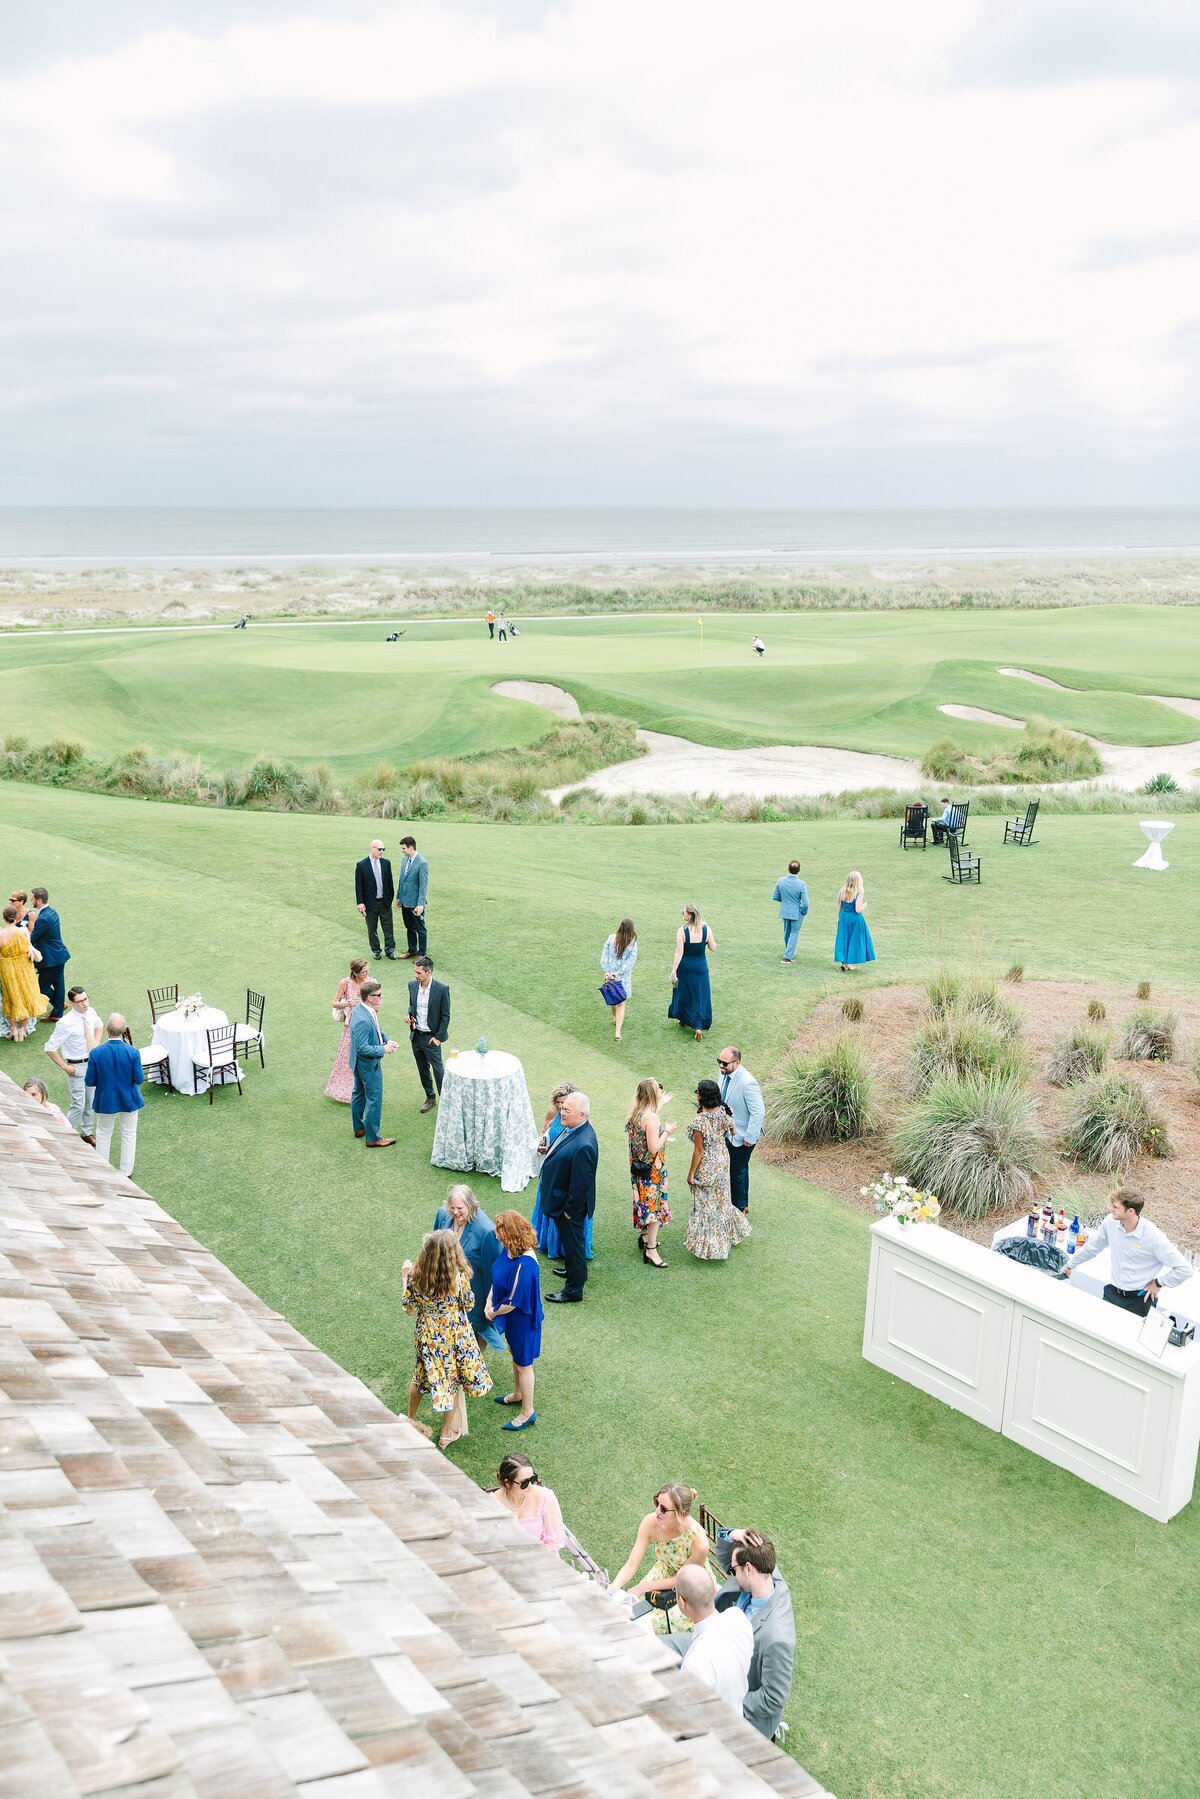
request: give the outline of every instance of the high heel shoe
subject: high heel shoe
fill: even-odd
[[[664,1269],[668,1266],[665,1261],[660,1258],[657,1262],[652,1260],[647,1249],[643,1245],[643,1259],[644,1263],[652,1267]]]

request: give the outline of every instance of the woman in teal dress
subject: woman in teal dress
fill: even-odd
[[[569,1081],[561,1081],[552,1091],[550,1108],[546,1116],[543,1133],[537,1144],[539,1163],[544,1164],[545,1157],[564,1129],[560,1115],[562,1102],[568,1094],[577,1091],[576,1085]],[[539,1251],[555,1261],[563,1254],[560,1236],[554,1221],[543,1217],[540,1205],[541,1175],[539,1167],[538,1186],[530,1221],[536,1236]],[[585,1258],[589,1260],[593,1259],[593,1220],[588,1218],[585,1225],[584,1240]]]
[[[839,915],[834,954],[835,962],[844,973],[852,966],[858,966],[875,960],[875,949],[865,917],[865,896],[862,874],[851,870],[839,894]]]
[[[703,1032],[712,1027],[711,994],[707,956],[717,950],[716,941],[697,907],[689,904],[683,908],[683,923],[677,932],[676,954],[671,977],[673,990],[667,1016],[693,1031],[696,1041],[701,1041]]]

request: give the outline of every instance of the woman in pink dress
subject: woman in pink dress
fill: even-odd
[[[351,961],[349,975],[341,981],[333,1000],[333,1016],[342,1022],[342,1033],[339,1048],[325,1092],[325,1096],[339,1102],[349,1104],[352,1098],[353,1078],[349,1063],[350,1035],[350,1017],[359,1000],[360,987],[368,972],[368,964],[365,958],[357,957]]]
[[[505,1455],[499,1467],[497,1497],[529,1535],[556,1553],[565,1546],[565,1534],[561,1510],[553,1492],[543,1487],[528,1457],[519,1453]]]

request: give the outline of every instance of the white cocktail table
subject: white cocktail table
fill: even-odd
[[[207,1089],[198,1089],[195,1082],[194,1065],[208,1060],[207,1031],[229,1023],[225,1013],[217,1008],[206,1006],[186,1017],[180,1009],[161,1015],[155,1023],[152,1035],[153,1044],[167,1049],[172,1084],[177,1092],[190,1095]]]
[[[1166,870],[1170,865],[1165,861],[1162,850],[1162,841],[1174,828],[1173,822],[1145,820],[1140,822],[1140,828],[1149,840],[1149,848],[1133,865],[1134,867],[1158,870]]]

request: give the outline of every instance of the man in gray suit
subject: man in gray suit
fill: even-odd
[[[402,859],[396,893],[396,905],[401,911],[407,934],[407,949],[400,959],[412,959],[427,952],[427,936],[425,917],[428,881],[428,865],[426,859],[418,854],[415,839],[405,836],[401,841]]]
[[[743,1708],[744,1718],[762,1734],[771,1739],[779,1727],[792,1684],[796,1639],[792,1602],[789,1587],[777,1570],[774,1544],[755,1530],[719,1530],[714,1551],[719,1566],[731,1575],[715,1598],[718,1613],[735,1605],[749,1616],[754,1635],[748,1689]]]
[[[803,920],[810,908],[806,883],[799,876],[800,864],[794,860],[789,863],[788,873],[776,882],[772,899],[779,904],[784,936],[783,962],[789,964],[793,961]]]
[[[382,996],[380,984],[371,978],[361,984],[359,1002],[351,1014],[349,1062],[353,1077],[351,1115],[355,1139],[364,1139],[367,1148],[393,1146],[396,1140],[380,1137],[383,1088],[381,1061],[384,1054],[393,1054],[398,1046],[382,1032],[377,1016]]]

